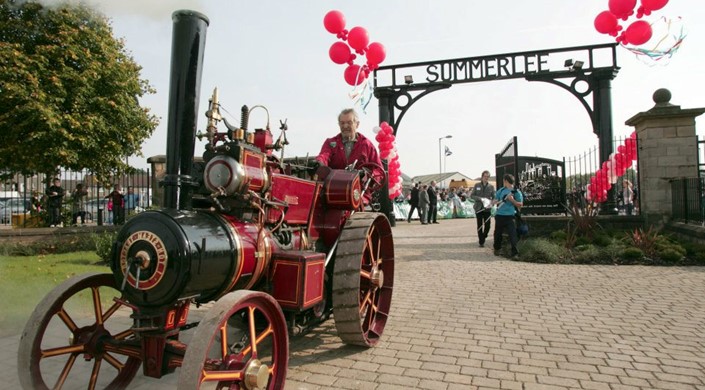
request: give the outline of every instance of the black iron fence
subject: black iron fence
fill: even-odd
[[[122,205],[128,214],[139,212],[149,207],[151,203],[153,185],[149,170],[137,171],[133,173],[115,177],[108,183],[100,183],[89,171],[74,171],[64,170],[54,177],[41,174],[28,176],[20,175],[14,175],[10,178],[3,181],[0,187],[0,225],[11,225],[15,227],[39,227],[48,225],[47,221],[48,199],[46,192],[54,178],[58,178],[65,193],[63,198],[61,211],[64,226],[80,221],[80,214],[77,219],[75,213],[84,212],[83,222],[91,224],[113,224],[112,204],[107,197],[114,189],[115,185],[119,185],[127,203]],[[80,183],[87,192],[83,199],[83,206],[79,207],[73,200],[72,193]]]
[[[588,202],[586,198],[587,185],[590,184],[590,179],[601,167],[603,162],[600,160],[598,147],[595,146],[581,154],[563,159],[565,165],[566,177],[566,198],[568,207],[572,207],[576,205],[581,208],[584,208]],[[618,176],[612,184],[613,191],[610,191],[612,198],[611,200],[618,210],[618,214],[628,214],[630,210],[632,214],[639,214],[639,191],[638,158],[625,172],[622,176]],[[628,207],[628,202],[625,202],[624,197],[623,184],[626,179],[632,186],[632,207]],[[613,150],[618,151],[619,146],[625,145],[625,142],[628,137],[615,137],[613,140]]]
[[[699,176],[701,179],[705,178],[705,137],[704,137],[697,140],[698,152],[698,160]]]
[[[672,209],[672,220],[685,223],[702,225],[705,224],[705,178],[687,178],[672,180],[671,183]]]

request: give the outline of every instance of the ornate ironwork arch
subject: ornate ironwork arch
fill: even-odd
[[[529,81],[541,81],[556,85],[569,92],[578,99],[589,115],[594,133],[598,136],[601,161],[606,161],[612,152],[611,80],[615,78],[619,70],[616,60],[616,48],[618,44],[614,43],[502,54],[382,66],[374,71],[374,93],[379,101],[379,121],[390,123],[396,136],[402,119],[411,106],[423,97],[433,92],[451,87],[456,84],[508,79],[523,78]],[[391,213],[391,204],[386,197],[383,197],[382,209],[394,222]],[[413,77],[423,78],[424,82],[415,83]],[[586,86],[585,90],[578,89],[583,82]],[[592,94],[592,105],[587,101]],[[556,57],[562,57],[556,66]],[[395,116],[395,110],[399,110],[399,115]]]

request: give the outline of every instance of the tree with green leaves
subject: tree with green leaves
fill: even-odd
[[[60,168],[75,170],[88,169],[104,182],[113,174],[126,171],[125,156],[141,155],[141,143],[153,133],[158,121],[150,110],[139,106],[139,98],[154,91],[147,80],[139,79],[141,68],[126,50],[122,40],[114,38],[108,20],[87,6],[67,4],[51,8],[35,2],[14,0],[0,0],[0,171],[6,174],[54,173]]]

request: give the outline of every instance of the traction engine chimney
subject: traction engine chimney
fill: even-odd
[[[209,22],[206,16],[195,11],[180,10],[174,12],[172,16],[173,24],[169,104],[167,131],[167,154],[166,171],[162,183],[164,187],[164,207],[172,209],[190,209],[192,195],[197,183],[191,175],[193,161],[202,70],[206,32]]]

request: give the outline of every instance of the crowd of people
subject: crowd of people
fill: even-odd
[[[30,214],[37,215],[46,209],[48,227],[64,227],[62,211],[65,205],[69,205],[72,226],[85,226],[89,215],[86,207],[88,191],[82,183],[77,183],[74,189],[69,193],[62,187],[60,178],[55,178],[42,196],[39,191],[34,191],[30,199]],[[124,224],[126,216],[137,213],[140,203],[140,196],[131,185],[124,194],[120,184],[115,184],[113,190],[103,198],[108,200],[106,204],[107,212],[105,223],[119,225]]]
[[[495,217],[494,241],[493,245],[495,254],[499,254],[503,240],[503,235],[507,234],[511,248],[510,256],[514,257],[518,255],[517,245],[518,239],[516,220],[516,215],[520,213],[524,198],[522,192],[515,188],[515,177],[509,173],[503,176],[503,185],[498,191],[489,183],[490,171],[482,171],[481,180],[470,190],[462,189],[458,191],[451,189],[439,191],[436,187],[436,182],[432,181],[428,184],[415,183],[408,197],[410,207],[406,222],[410,224],[414,213],[417,210],[421,225],[437,224],[437,206],[441,191],[446,194],[444,201],[450,201],[455,211],[460,207],[454,203],[464,201],[468,198],[472,199],[476,218],[479,246],[483,248],[491,229],[492,208],[496,208]]]

